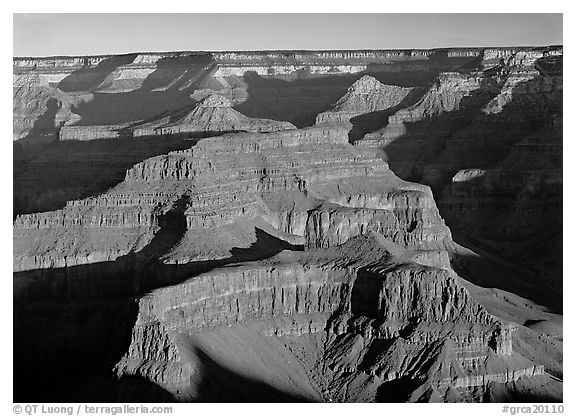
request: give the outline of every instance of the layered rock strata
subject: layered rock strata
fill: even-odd
[[[30,58],[15,58],[13,63],[14,81],[14,140],[28,139],[34,142],[43,131],[47,141],[56,139],[58,127],[71,124],[101,126],[143,120],[190,104],[189,95],[200,89],[212,89],[229,98],[235,106],[250,100],[243,108],[248,116],[254,116],[254,111],[264,114],[266,119],[281,109],[291,122],[306,120],[312,124],[317,113],[334,102],[363,73],[380,73],[388,78],[399,80],[393,73],[408,67],[417,83],[429,78],[427,72],[442,68],[454,68],[477,59],[480,49],[456,49],[450,50],[346,51],[279,51],[263,53],[259,52],[191,52],[132,54],[112,56]],[[266,99],[267,92],[282,89],[284,103]],[[319,77],[332,77],[329,85],[312,82]],[[299,79],[311,80],[305,85],[282,83]]]
[[[193,230],[203,237],[203,229],[227,226],[261,217],[281,232],[301,236],[308,247],[324,247],[345,242],[348,238],[372,230],[384,233],[396,242],[419,248],[443,247],[450,242],[450,233],[439,216],[428,187],[401,181],[390,172],[386,165],[369,152],[359,152],[347,143],[348,126],[321,125],[313,128],[260,135],[240,134],[204,139],[190,149],[148,159],[127,171],[124,181],[106,193],[89,199],[68,202],[64,209],[52,212],[18,216],[14,223],[15,242],[14,265],[16,271],[85,264],[91,258],[110,261],[146,245],[166,215],[182,216],[184,238],[175,251],[173,262],[186,251],[185,261],[220,259],[228,257],[231,246],[203,248]],[[79,238],[66,247],[57,242],[60,234],[74,233],[109,236],[105,239]]]
[[[371,76],[365,75],[354,83],[348,90],[346,94],[329,110],[319,114],[316,118],[316,123],[349,121],[353,117],[372,112],[386,110],[399,105],[413,89],[383,84]]]
[[[486,49],[481,65],[482,71],[474,71],[466,74],[457,72],[441,73],[427,92],[416,104],[398,111],[388,118],[388,125],[379,131],[366,135],[365,140],[357,141],[359,146],[378,147],[384,151],[394,170],[400,177],[421,181],[432,186],[444,186],[459,169],[487,167],[503,159],[509,152],[513,144],[536,129],[544,126],[550,116],[561,109],[562,89],[561,60],[561,50],[514,51],[503,55],[495,61],[494,52]]]
[[[420,101],[391,115],[385,127],[354,142],[357,146],[375,149],[390,165],[392,170],[402,178],[427,184],[435,190],[440,208],[452,230],[463,244],[484,250],[514,263],[530,281],[529,285],[541,287],[548,298],[547,305],[560,304],[557,299],[561,284],[561,211],[561,127],[563,98],[562,47],[530,50],[483,50],[482,59],[476,69],[467,73],[455,72],[441,73]]]
[[[202,362],[197,355],[189,353],[200,333],[222,332],[221,328],[252,327],[256,338],[277,337],[288,346],[296,338],[309,337],[323,339],[323,366],[307,368],[318,381],[313,387],[325,401],[375,401],[383,390],[390,389],[390,401],[401,399],[394,387],[397,380],[410,380],[408,400],[444,400],[448,390],[452,390],[452,400],[467,400],[471,388],[519,380],[523,377],[545,377],[543,366],[536,364],[514,352],[512,346],[513,328],[496,320],[477,304],[455,280],[451,272],[414,263],[405,249],[388,242],[379,234],[353,238],[335,249],[309,251],[303,255],[283,254],[265,263],[222,269],[195,277],[179,285],[159,290],[140,300],[138,318],[133,330],[130,347],[115,369],[120,376],[133,375],[150,379],[182,400],[194,399],[199,389],[195,384],[202,380]],[[362,388],[351,387],[363,384]]]
[[[195,104],[170,113],[166,115],[162,114],[150,121],[143,121],[127,125],[95,126],[65,126],[60,129],[59,140],[91,140],[117,138],[130,138],[152,136],[194,136],[198,137],[214,135],[238,131],[261,132],[271,132],[295,128],[291,123],[247,117],[233,109],[230,101],[227,98],[212,94],[205,97]]]
[[[430,187],[398,179],[380,158],[386,156],[397,173],[439,187],[454,178],[442,196],[450,219],[472,235],[467,213],[498,207],[503,193],[515,194],[513,207],[498,222],[497,232],[511,236],[543,228],[520,211],[544,213],[550,205],[540,194],[558,196],[557,144],[550,147],[550,127],[538,137],[519,141],[527,131],[561,113],[561,48],[503,48],[408,51],[135,54],[115,57],[15,59],[15,150],[23,166],[15,167],[18,184],[32,183],[67,157],[57,176],[64,186],[58,193],[44,183],[45,194],[23,187],[37,201],[24,200],[14,222],[15,361],[20,371],[15,383],[19,400],[73,398],[83,401],[217,400],[232,401],[451,401],[562,400],[562,347],[555,328],[556,317],[526,300],[500,290],[479,288],[457,276],[450,264],[463,249],[455,244],[437,209]],[[367,114],[389,125],[350,146]],[[189,136],[212,135],[215,127],[258,131],[187,140]],[[488,274],[510,278],[496,261]],[[325,122],[323,117],[351,121],[352,125]],[[62,141],[48,146],[59,130]],[[502,152],[498,166],[490,152]],[[436,78],[426,93],[420,88]],[[385,154],[375,154],[374,147],[383,147]]]

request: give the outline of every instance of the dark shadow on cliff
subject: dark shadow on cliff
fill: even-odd
[[[230,250],[232,262],[239,262],[256,260],[263,257],[270,257],[279,253],[284,250],[297,251],[303,251],[304,247],[301,245],[294,245],[284,240],[278,238],[256,227],[255,230],[256,241],[247,248],[234,248]]]
[[[562,313],[563,267],[562,235],[563,231],[562,162],[562,130],[550,125],[530,135],[530,139],[511,150],[504,161],[489,167],[483,176],[449,184],[436,198],[438,207],[447,224],[452,230],[455,241],[475,251],[477,255],[456,253],[453,262],[461,275],[475,284],[485,287],[495,287],[514,293],[543,305],[557,313]],[[533,148],[527,152],[525,148]]]
[[[46,381],[48,387],[43,386],[35,390],[28,388],[25,393],[21,389],[14,397],[14,402],[35,402],[40,401],[50,403],[174,403],[179,401],[172,394],[160,386],[140,376],[124,376],[120,378],[114,375],[110,369],[103,366],[94,365],[92,372],[78,372],[71,374],[67,380],[54,379]]]
[[[67,201],[96,195],[123,181],[126,171],[135,164],[154,156],[165,154],[171,151],[187,149],[193,146],[198,140],[194,139],[163,137],[148,137],[131,139],[105,139],[86,141],[59,141],[49,145],[14,178],[14,186],[13,203],[14,215],[54,210],[64,207]]]
[[[82,126],[93,125],[103,125],[129,123],[153,117],[163,112],[176,110],[196,102],[189,96],[208,73],[214,69],[213,58],[208,54],[200,54],[160,58],[156,63],[157,67],[143,82],[138,88],[126,92],[110,93],[95,91],[91,100],[79,104],[72,110],[83,118],[76,125]]]
[[[396,175],[406,180],[423,183],[432,186],[441,214],[443,218],[442,190],[459,170],[476,168],[489,170],[503,161],[509,156],[513,146],[525,137],[546,126],[553,114],[562,114],[562,94],[546,92],[526,97],[524,91],[539,91],[540,82],[549,75],[537,75],[535,79],[519,83],[513,88],[511,101],[506,104],[500,113],[484,114],[482,110],[500,91],[508,75],[506,68],[495,67],[487,74],[500,72],[505,75],[499,80],[485,78],[479,88],[463,99],[459,110],[442,114],[429,121],[405,122],[405,131],[396,130],[397,138],[379,151]],[[492,256],[507,259],[508,266],[499,269],[488,256],[460,256],[454,266],[463,277],[480,286],[500,288],[530,299],[555,311],[562,311],[561,257],[547,258],[539,252],[540,243],[559,235],[562,227],[548,217],[561,218],[562,202],[558,197],[558,192],[555,188],[544,191],[545,203],[537,206],[538,212],[530,215],[531,231],[524,235],[502,235],[494,237],[499,229],[506,229],[509,222],[506,217],[518,203],[518,196],[501,192],[496,196],[502,200],[499,204],[494,201],[496,194],[478,209],[478,224],[470,224],[470,229],[461,229],[446,216],[447,223],[456,234],[461,233],[475,239],[479,229],[484,229],[499,246],[491,247],[481,243],[484,250],[490,250]],[[542,72],[559,73],[558,63],[539,63]],[[464,194],[473,192],[478,183],[474,180],[462,184]],[[540,258],[538,267],[529,267],[530,258]],[[467,214],[460,211],[457,216],[460,223]],[[546,268],[551,268],[561,272],[549,275]],[[391,125],[384,130],[394,134]],[[530,238],[536,245],[529,245]],[[480,121],[474,121],[477,116]]]
[[[357,140],[361,139],[365,134],[374,132],[384,127],[388,124],[388,117],[390,116],[399,110],[410,106],[419,101],[426,92],[426,88],[415,88],[397,105],[388,109],[364,114],[351,118],[350,121],[352,123],[353,127],[348,135],[350,143],[353,143]]]
[[[563,75],[563,55],[549,55],[538,59],[535,63],[535,68],[543,75],[548,76]]]
[[[484,105],[497,95],[494,87],[485,85],[474,91],[468,96],[462,99],[460,108],[456,111],[441,114],[429,120],[404,123],[405,132],[396,133],[392,131],[396,126],[392,125],[386,125],[385,132],[399,135],[391,144],[382,149],[384,158],[389,164],[394,173],[403,179],[433,186],[437,183],[431,183],[425,175],[425,168],[429,165],[442,163],[442,156],[453,149],[448,148],[450,141],[456,133],[469,127],[472,118],[480,112]],[[478,167],[478,163],[474,163],[475,152],[470,155],[466,154],[462,155],[465,160],[451,160],[469,168]],[[446,182],[458,171],[458,167],[451,168],[446,172],[442,172],[442,177],[434,181]],[[498,158],[501,153],[498,148],[491,148],[489,151],[494,153],[493,157]]]
[[[376,275],[370,271],[370,266],[359,268],[356,274],[357,275],[352,288],[350,304],[352,315],[365,316],[374,319],[378,319],[378,309],[380,305],[380,291],[379,289],[382,285],[382,278],[378,275]]]
[[[437,198],[440,212],[453,233],[454,240],[464,247],[473,250],[474,254],[465,250],[456,250],[452,260],[453,268],[464,278],[477,285],[484,287],[493,287],[508,291],[547,307],[556,313],[562,313],[563,270],[562,231],[562,190],[555,189],[548,183],[548,194],[537,189],[531,197],[520,197],[521,189],[510,189],[506,192],[486,186],[485,177],[458,183],[459,189],[453,184],[449,194]],[[474,201],[479,201],[480,209],[474,207]],[[534,175],[520,172],[520,176]]]
[[[303,68],[288,76],[263,77],[252,71],[244,73],[243,79],[247,86],[248,99],[233,108],[249,117],[262,118],[290,122],[299,128],[313,125],[318,114],[327,110],[343,96],[351,85],[364,75],[370,75],[385,84],[403,86],[425,86],[437,75],[438,71],[418,71],[403,73],[393,72],[384,66],[371,68],[369,64],[367,70],[352,74],[337,74],[332,76],[311,74],[309,69]]]
[[[29,301],[23,300],[14,302],[13,353],[14,370],[13,374],[14,402],[37,402],[41,401],[60,402],[73,401],[78,394],[78,401],[89,401],[87,392],[91,392],[95,400],[106,390],[107,379],[105,374],[110,374],[113,366],[125,352],[130,343],[131,328],[137,316],[137,305],[133,302],[121,299],[83,300],[60,301],[47,298],[43,300]]]
[[[437,197],[438,207],[447,224],[456,234],[465,246],[475,247],[519,265],[546,287],[550,286],[557,291],[562,291],[562,267],[563,199],[562,176],[563,163],[562,156],[562,127],[555,124],[558,115],[554,115],[545,128],[536,131],[513,148],[504,161],[488,168],[483,176],[450,184]]]
[[[405,131],[393,131],[394,126],[390,125],[383,130],[396,139],[381,150],[384,158],[395,173],[403,179],[422,183],[435,187],[443,187],[458,170],[466,168],[486,168],[503,160],[509,153],[513,145],[527,135],[543,127],[546,122],[547,115],[561,111],[562,106],[561,98],[542,95],[542,102],[530,102],[529,106],[537,111],[528,114],[525,110],[526,102],[522,92],[538,88],[539,78],[520,83],[512,91],[512,99],[504,108],[502,112],[490,115],[484,114],[482,110],[499,92],[504,84],[506,76],[498,82],[493,78],[487,77],[482,80],[478,89],[462,99],[460,108],[455,111],[443,113],[429,120],[404,123]],[[426,170],[436,166],[441,173],[432,174]],[[504,70],[498,67],[490,70],[488,74]],[[515,120],[509,123],[508,118]]]
[[[381,403],[405,403],[409,401],[410,396],[417,388],[421,386],[422,381],[408,377],[404,377],[398,379],[386,382],[379,386],[376,393],[376,402]]]
[[[17,141],[13,141],[12,152],[13,150],[13,167],[12,165],[13,174],[12,179],[16,178],[20,173],[24,172],[29,162],[33,159],[33,155],[28,151]]]
[[[120,66],[131,64],[137,56],[137,54],[120,55],[112,56],[103,60],[94,67],[89,64],[90,58],[84,58],[84,66],[80,69],[75,71],[60,81],[58,88],[64,92],[78,92],[89,91],[99,86]]]
[[[256,241],[249,248],[232,248],[230,258],[177,265],[161,263],[158,259],[180,241],[186,231],[185,209],[186,196],[173,203],[159,221],[161,227],[149,244],[138,252],[123,256],[114,261],[52,269],[36,270],[14,273],[14,281],[19,283],[20,290],[14,296],[14,400],[24,402],[48,401],[50,397],[55,397],[54,401],[63,401],[59,392],[71,389],[78,380],[84,378],[100,380],[112,371],[113,367],[127,350],[137,311],[134,300],[157,288],[177,284],[200,273],[235,263],[268,258],[284,250],[302,250],[302,246],[294,246],[257,228],[255,228]]]
[[[454,234],[454,240],[462,246],[473,249],[474,253],[456,248],[456,252],[452,254],[451,263],[452,267],[460,277],[478,286],[488,288],[497,288],[517,295],[545,307],[552,313],[563,314],[562,281],[550,280],[543,276],[525,268],[515,262],[503,259],[502,253],[493,253],[474,246],[469,238],[464,239]]]
[[[25,164],[51,143],[57,140],[57,128],[55,124],[56,115],[60,108],[60,102],[55,98],[50,98],[46,103],[46,110],[35,122],[29,133],[21,139],[13,142],[14,160],[14,172],[20,172],[25,168]]]
[[[218,362],[207,353],[199,348],[195,348],[194,354],[199,365],[200,379],[193,402],[219,402],[217,403],[234,402],[273,403],[304,402],[310,402],[306,398],[294,395],[280,390],[264,382],[238,373],[224,366]]]
[[[302,69],[295,75],[293,80],[283,79],[279,77],[263,77],[252,71],[245,72],[243,78],[247,87],[248,99],[233,108],[249,117],[270,119],[280,121],[288,121],[300,128],[306,126],[313,125],[317,114],[327,109],[343,95],[353,82],[360,78],[362,74],[351,74],[310,78],[308,71]]]
[[[58,139],[58,132],[55,123],[56,115],[60,108],[58,100],[54,98],[50,98],[46,103],[47,107],[46,111],[36,120],[32,129],[24,138],[13,142],[13,179],[24,172],[33,160],[46,148],[52,143]],[[13,190],[14,196],[19,191],[19,187],[13,181]],[[13,213],[17,213],[18,209],[15,204],[16,200],[14,199]]]

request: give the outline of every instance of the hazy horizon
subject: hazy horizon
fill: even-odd
[[[81,56],[137,53],[255,51],[372,50],[504,47],[532,47],[562,45],[563,14],[450,14],[437,14],[13,14],[13,57]]]

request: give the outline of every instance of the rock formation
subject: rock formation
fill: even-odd
[[[132,374],[151,379],[183,400],[195,398],[201,378],[201,359],[195,351],[202,343],[198,340],[223,330],[235,332],[239,326],[246,327],[251,335],[258,338],[277,338],[286,345],[305,342],[324,346],[319,354],[325,358],[305,369],[319,382],[310,389],[314,395],[279,382],[275,387],[299,397],[332,401],[399,400],[398,382],[405,380],[412,385],[405,390],[406,400],[467,400],[475,387],[485,388],[490,382],[501,383],[516,381],[524,377],[546,378],[543,367],[535,364],[512,351],[512,328],[498,322],[473,300],[448,271],[414,263],[401,247],[390,248],[390,242],[380,246],[381,235],[371,234],[364,237],[357,237],[335,249],[325,251],[311,250],[301,255],[283,254],[263,264],[233,267],[203,274],[176,286],[158,290],[140,301],[138,318],[132,333],[131,346],[115,368],[120,375]]]
[[[317,123],[332,121],[340,122],[347,121],[356,116],[372,112],[389,109],[400,104],[412,90],[412,88],[405,88],[383,84],[371,76],[365,75],[357,81],[349,88],[347,93],[328,111],[319,114],[316,119]]]
[[[220,227],[260,217],[282,232],[299,236],[307,247],[327,247],[345,242],[349,238],[371,230],[383,233],[394,241],[411,247],[427,249],[449,244],[450,234],[439,217],[430,190],[424,186],[406,183],[395,177],[385,164],[369,152],[356,151],[348,144],[347,133],[350,127],[345,125],[320,125],[307,129],[270,133],[266,135],[238,134],[205,139],[189,149],[145,160],[127,171],[123,182],[102,195],[78,201],[69,201],[66,207],[58,211],[18,216],[14,223],[19,248],[15,248],[15,271],[55,267],[67,267],[88,262],[112,260],[131,251],[139,251],[130,241],[146,244],[151,238],[143,238],[143,230],[151,236],[160,225],[161,218],[177,209],[183,217],[190,242],[198,245],[197,249],[205,250],[211,245],[200,241],[193,231]],[[61,230],[68,228],[106,234],[107,238],[86,241],[80,238],[66,248],[55,243]],[[222,248],[219,253],[196,252],[186,245],[187,261],[214,260],[226,257],[232,246]],[[31,244],[30,238],[37,240],[39,233],[46,244]],[[213,240],[214,234],[205,237]]]
[[[354,143],[359,146],[377,149],[399,177],[431,185],[435,189],[441,211],[459,240],[505,258],[533,275],[530,280],[549,289],[550,297],[556,297],[561,284],[560,256],[562,233],[561,215],[562,205],[561,190],[562,51],[561,47],[529,50],[485,50],[478,67],[469,73],[453,72],[441,73],[432,86],[416,104],[399,110],[388,118],[388,125]]]
[[[474,167],[483,168],[503,159],[513,144],[539,127],[543,127],[549,117],[561,109],[562,89],[561,60],[558,64],[558,50],[515,51],[501,58],[494,66],[491,51],[486,50],[481,65],[482,69],[467,73],[451,72],[441,73],[426,94],[415,105],[399,110],[388,118],[388,125],[379,131],[367,135],[357,145],[380,148],[385,151],[394,171],[402,177],[421,181],[435,187],[445,185],[458,170]],[[552,67],[546,72],[541,69],[542,65]],[[484,146],[488,139],[491,146]],[[401,156],[411,154],[410,159]]]
[[[153,141],[125,143],[98,142],[111,137],[124,138],[147,134],[146,127],[157,128],[165,123],[169,130],[176,128],[195,131],[187,135],[207,136],[216,127],[218,132],[232,127],[250,131],[270,131],[291,127],[284,121],[302,127],[313,124],[319,112],[328,110],[356,80],[367,73],[389,86],[424,87],[440,70],[452,70],[475,60],[482,53],[477,48],[445,51],[423,50],[390,51],[262,52],[214,53],[191,52],[106,56],[14,59],[14,139],[15,173],[14,214],[40,212],[63,207],[66,201],[102,192],[119,181],[119,176],[134,163],[155,155],[183,148],[180,140],[166,140],[159,146]],[[105,153],[116,159],[116,151],[134,146],[136,151],[128,150],[131,163],[114,163],[120,168],[109,176],[106,167],[90,166],[90,177],[84,175],[85,159],[100,159]],[[209,109],[194,109],[194,104],[213,93],[230,100],[232,108],[219,108],[211,117]],[[174,116],[188,124],[187,114],[202,113],[202,117],[192,124],[200,127],[173,126]],[[66,153],[65,166],[55,167],[51,161],[58,152]],[[379,128],[382,123],[372,120],[360,120],[360,125]],[[91,183],[91,190],[68,183],[76,176],[79,183]],[[74,138],[73,144],[54,143],[60,137],[64,139]],[[61,186],[61,170],[67,172],[66,186]],[[365,132],[356,128],[350,134],[355,138]],[[274,122],[247,120],[241,114],[251,118],[274,120]],[[88,139],[97,143],[82,145],[75,142]],[[77,158],[69,151],[74,146]],[[220,127],[214,125],[230,119]]]
[[[14,277],[15,400],[24,401],[232,401],[418,402],[562,400],[562,316],[526,289],[537,281],[520,282],[528,275],[484,249],[483,241],[523,236],[530,248],[544,241],[545,217],[561,198],[561,116],[561,75],[558,71],[558,48],[484,50],[135,54],[116,57],[15,59],[15,150],[20,166],[15,166]],[[455,243],[428,186],[440,191],[440,207],[447,220],[474,241],[467,247]],[[523,265],[544,271],[549,257],[543,256]],[[544,278],[543,292],[562,290],[560,286]],[[491,279],[507,282],[504,286],[483,284]],[[514,284],[526,292],[509,293]]]
[[[264,132],[276,131],[295,128],[291,123],[262,119],[254,119],[245,116],[232,108],[231,102],[226,98],[211,93],[195,104],[175,111],[165,115],[161,114],[153,120],[138,122],[128,125],[96,126],[63,126],[60,130],[59,137],[60,141],[71,140],[92,140],[114,138],[127,138],[153,136],[178,136],[197,137],[208,136],[237,131]]]

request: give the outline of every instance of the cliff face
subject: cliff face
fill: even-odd
[[[412,72],[415,80],[427,79],[438,68],[452,68],[473,60],[482,51],[472,49],[448,51],[423,50],[390,51],[260,52],[212,53],[192,52],[148,54],[132,54],[117,56],[42,58],[14,58],[14,139],[19,140],[34,132],[34,124],[42,114],[49,99],[53,100],[58,117],[45,113],[46,123],[45,128],[53,133],[62,124],[105,125],[140,120],[155,116],[163,111],[173,110],[191,103],[188,95],[205,88],[211,88],[229,97],[236,106],[249,100],[243,108],[248,116],[253,116],[254,111],[264,114],[264,118],[271,118],[265,111],[274,112],[279,109],[292,122],[311,117],[312,123],[316,115],[310,107],[329,106],[364,72],[373,72],[397,79],[393,74],[400,68],[406,68]],[[284,80],[334,77],[338,75],[346,75],[323,86],[311,81],[292,87]],[[269,91],[278,89],[290,91],[281,98],[287,103],[277,103],[272,108],[264,109],[268,103],[264,101]],[[292,108],[302,103],[303,108]],[[316,102],[306,104],[309,98]]]
[[[15,180],[15,214],[50,210],[64,205],[67,200],[88,196],[79,185],[61,186],[59,172],[42,166],[43,176],[37,172],[55,146],[65,148],[58,138],[74,141],[70,146],[80,146],[76,141],[181,133],[186,137],[233,131],[272,131],[291,127],[286,121],[301,128],[319,121],[352,119],[351,141],[364,137],[378,140],[359,141],[360,145],[382,143],[394,171],[404,179],[421,181],[432,186],[445,185],[456,172],[493,159],[489,154],[478,155],[488,134],[494,147],[494,154],[507,153],[514,138],[506,138],[514,131],[532,129],[551,99],[534,106],[534,100],[559,96],[554,91],[561,87],[561,48],[504,48],[500,49],[448,49],[440,50],[236,53],[178,53],[66,58],[15,58],[14,64],[14,147],[17,161]],[[99,166],[91,166],[99,180],[92,182],[97,193],[118,182],[118,176]],[[155,143],[130,143],[142,147],[142,159],[182,147],[177,140],[154,150]],[[230,101],[232,108],[212,107],[202,110],[196,107],[197,102],[214,93]],[[104,149],[111,155],[116,151],[114,143],[93,143],[82,147],[82,153],[92,156]],[[82,160],[64,160],[66,170],[72,177],[83,175]],[[445,138],[468,124],[472,118],[479,120],[457,140]],[[503,117],[506,121],[495,127],[491,121]],[[523,116],[511,129],[511,117]],[[500,109],[513,108],[515,116]],[[439,117],[438,123],[429,125],[423,121],[433,121]],[[34,186],[34,181],[43,181],[43,186]],[[460,120],[460,125],[453,127],[454,120]],[[188,119],[198,113],[193,122]],[[432,136],[441,138],[427,141]]]
[[[412,400],[419,401],[470,400],[474,388],[485,388],[491,383],[506,383],[536,377],[545,380],[544,368],[514,352],[512,346],[514,328],[500,322],[486,312],[453,277],[453,272],[417,264],[401,246],[390,245],[382,236],[373,234],[353,239],[336,249],[325,251],[311,250],[301,255],[284,253],[262,264],[232,267],[200,275],[176,286],[158,290],[139,301],[139,314],[132,332],[130,348],[115,367],[120,376],[132,375],[152,380],[181,400],[195,400],[203,389],[206,353],[221,355],[239,367],[233,347],[211,346],[212,350],[205,352],[206,340],[220,339],[223,333],[245,342],[243,331],[247,328],[254,344],[278,342],[290,351],[289,357],[308,372],[310,381],[304,386],[284,380],[269,380],[273,386],[295,398],[334,401]],[[306,361],[301,355],[303,346],[320,349]],[[397,386],[402,381],[408,382],[402,389]]]
[[[525,395],[561,401],[562,378],[562,347],[555,330],[558,316],[523,298],[513,299],[498,286],[493,297],[455,273],[485,287],[477,277],[487,266],[462,268],[462,247],[456,244],[435,203],[430,185],[440,191],[440,208],[455,229],[478,241],[525,237],[527,247],[541,243],[548,210],[554,210],[561,195],[559,117],[551,117],[561,109],[561,49],[514,48],[393,51],[140,54],[77,58],[14,59],[14,280],[17,389],[20,400],[74,397],[81,401],[153,400],[244,401],[497,401]],[[494,260],[488,275],[500,275],[506,268]],[[545,255],[527,266],[546,268]],[[527,136],[538,123],[545,123],[538,133]],[[50,376],[36,376],[40,367]]]
[[[389,109],[400,104],[413,89],[394,86],[384,85],[371,76],[365,75],[353,84],[348,91],[329,111],[319,114],[316,119],[316,123],[320,123],[330,121],[338,121],[336,122],[348,121],[353,117],[367,113]]]
[[[230,256],[229,251],[240,244],[251,244],[251,240],[233,240],[213,243],[211,234],[204,236],[202,230],[209,228],[233,227],[239,222],[251,222],[259,218],[280,232],[293,235],[309,247],[328,247],[343,243],[351,237],[373,230],[383,233],[395,242],[418,248],[443,248],[450,243],[450,233],[439,216],[428,187],[401,181],[372,153],[355,150],[348,142],[347,134],[349,126],[320,125],[309,129],[263,134],[238,134],[204,139],[189,149],[151,158],[134,166],[126,172],[124,181],[104,194],[83,200],[69,201],[66,207],[58,211],[18,216],[13,224],[16,241],[14,257],[16,271],[83,264],[90,255],[109,261],[144,247],[159,227],[175,227],[184,237],[169,255],[169,262],[223,259]],[[103,236],[107,238],[79,238],[66,243],[55,243],[63,233],[87,233]]]
[[[427,184],[435,190],[441,212],[460,241],[474,245],[515,263],[534,275],[534,283],[549,287],[551,297],[561,287],[560,256],[554,253],[561,245],[562,226],[560,220],[561,206],[562,77],[562,49],[552,48],[548,50],[485,50],[477,68],[469,73],[442,72],[419,101],[389,116],[387,125],[355,142],[357,146],[376,149],[390,165],[392,170],[402,178]]]
[[[516,51],[508,56],[501,57],[498,63],[493,63],[490,51],[486,51],[479,70],[468,73],[449,72],[441,73],[421,99],[412,106],[399,110],[388,118],[388,125],[379,131],[367,135],[357,145],[381,147],[385,151],[393,169],[402,177],[419,180],[432,186],[443,186],[459,169],[489,166],[503,159],[515,142],[547,123],[552,115],[561,112],[562,98],[562,83],[561,50],[547,51]],[[400,156],[415,153],[409,159]]]

